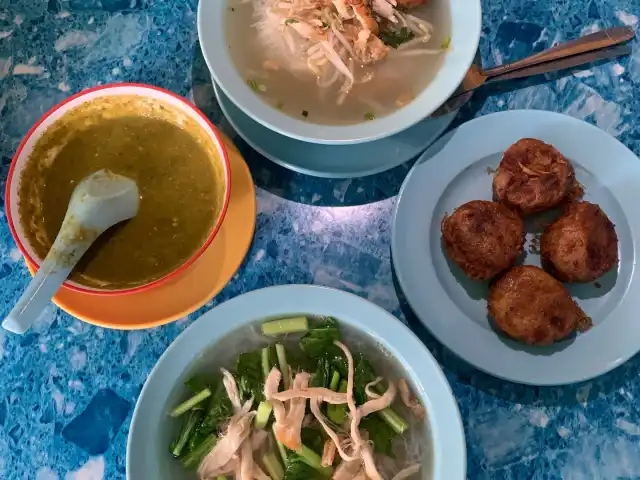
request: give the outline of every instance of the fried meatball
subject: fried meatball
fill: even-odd
[[[488,309],[490,315],[499,329],[513,339],[532,345],[548,345],[565,338],[575,330],[585,330],[590,326],[591,320],[573,300],[563,284],[538,267],[526,265],[514,267],[492,285],[489,292]]]
[[[599,206],[588,202],[580,202],[569,205],[561,216],[546,228],[541,237],[541,255],[543,268],[563,282],[591,282],[613,268],[618,264],[618,238],[613,224]]]
[[[494,200],[500,202],[526,216],[555,207],[568,197],[573,195],[580,188],[576,181],[573,166],[557,149],[539,140],[528,138],[524,138],[510,146],[504,153],[493,180],[493,190]]]
[[[517,214],[501,204],[489,201],[474,200],[464,204],[456,209],[451,215],[443,217],[441,228],[444,247],[450,258],[461,268],[468,277],[475,280],[488,280],[513,265],[517,258],[522,252],[525,239],[525,233],[522,220]]]

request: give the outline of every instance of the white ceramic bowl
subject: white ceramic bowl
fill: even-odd
[[[203,113],[185,99],[169,91],[157,87],[140,84],[123,83],[100,86],[88,89],[66,99],[44,114],[25,136],[18,148],[11,164],[6,185],[5,204],[9,227],[16,244],[27,261],[38,269],[43,260],[28,241],[19,217],[19,191],[21,175],[35,146],[44,133],[59,119],[68,112],[84,103],[104,97],[130,95],[153,99],[168,105],[196,122],[205,134],[209,136],[216,147],[224,173],[225,185],[222,208],[206,240],[192,255],[188,260],[172,272],[161,278],[137,287],[114,290],[92,288],[69,280],[64,283],[65,288],[79,292],[98,295],[116,295],[140,292],[161,284],[186,269],[195,262],[211,243],[219,229],[226,213],[230,195],[230,168],[225,146],[217,130]]]
[[[432,480],[466,480],[466,452],[463,428],[457,405],[446,379],[435,360],[426,348],[404,324],[383,309],[357,296],[337,290],[316,286],[290,285],[261,289],[236,297],[209,311],[184,331],[169,347],[161,357],[149,376],[138,399],[129,433],[126,458],[127,480],[177,480],[194,478],[192,474],[183,470],[179,462],[172,458],[168,447],[179,429],[179,422],[170,418],[167,413],[185,396],[184,381],[204,365],[208,365],[204,354],[226,346],[218,345],[221,339],[237,329],[254,323],[264,318],[307,313],[331,316],[372,338],[399,361],[426,409],[431,436],[428,440],[432,445]]]
[[[258,122],[281,134],[304,141],[325,144],[349,144],[365,142],[386,137],[404,130],[430,115],[452,95],[473,62],[478,47],[482,21],[480,0],[433,0],[441,8],[448,8],[451,25],[450,46],[434,78],[413,102],[389,115],[359,124],[334,126],[314,124],[293,118],[261,100],[250,88],[237,70],[229,54],[226,32],[227,0],[201,1],[198,8],[198,29],[199,39],[204,58],[216,82],[228,97],[244,112]]]

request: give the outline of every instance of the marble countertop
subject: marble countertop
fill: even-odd
[[[604,377],[580,385],[558,388],[535,388],[516,385],[489,377],[462,363],[420,328],[406,309],[393,282],[389,248],[391,214],[398,189],[411,164],[404,165],[383,174],[356,180],[322,180],[293,173],[269,163],[235,136],[219,111],[196,39],[196,0],[0,0],[0,191],[2,196],[10,160],[22,136],[41,114],[68,95],[88,87],[112,82],[133,81],[157,85],[189,97],[234,139],[248,160],[257,185],[258,213],[255,240],[241,269],[219,296],[200,311],[170,325],[152,330],[125,332],[107,330],[84,324],[52,306],[28,335],[16,336],[0,331],[0,479],[121,479],[125,477],[125,445],[133,407],[149,370],[172,340],[205,310],[240,293],[270,285],[289,283],[315,283],[348,290],[367,298],[409,322],[443,366],[458,401],[466,429],[469,479],[640,479],[640,423],[638,357]],[[488,89],[462,111],[456,122],[500,110],[521,108],[555,110],[592,122],[640,154],[640,45],[637,40],[631,57],[560,76],[540,78]],[[481,50],[484,66],[506,62],[547,47],[554,43],[605,27],[623,24],[638,27],[640,6],[639,0],[483,0],[484,16]],[[5,316],[30,277],[11,237],[0,206],[0,316]]]

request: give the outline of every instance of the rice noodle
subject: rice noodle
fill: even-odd
[[[426,55],[437,55],[441,54],[444,50],[428,49],[422,49],[418,50],[412,50],[399,52],[395,52],[389,55],[388,59],[395,59],[405,57],[410,57]]]
[[[417,474],[420,470],[420,464],[416,463],[405,468],[396,474],[392,479],[393,480],[404,480],[411,477],[412,476]]]

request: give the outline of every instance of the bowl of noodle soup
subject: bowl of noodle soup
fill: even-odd
[[[147,378],[136,404],[127,441],[127,480],[204,480],[237,474],[236,478],[334,480],[368,479],[387,480],[466,480],[466,451],[463,426],[455,398],[436,360],[410,329],[385,310],[356,295],[324,287],[308,285],[288,285],[260,289],[238,296],[212,309],[183,331],[163,354]]]
[[[220,2],[200,2],[198,10],[198,32],[203,55],[215,81],[229,98],[250,117],[278,133],[303,141],[326,144],[350,144],[371,141],[395,134],[429,116],[452,95],[472,63],[478,46],[481,27],[480,0],[225,0]]]

